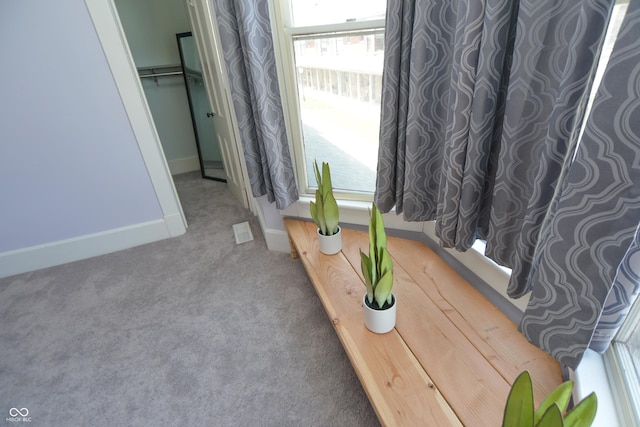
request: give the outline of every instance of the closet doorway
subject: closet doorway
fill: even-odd
[[[231,100],[226,81],[227,77],[219,48],[217,29],[213,25],[213,13],[207,0],[106,0],[117,12],[115,20],[122,29],[122,37],[119,41],[130,51],[162,148],[167,165],[172,175],[200,170],[205,177],[225,181],[228,189],[244,207],[249,207],[242,149],[236,130],[237,122],[231,108]],[[189,62],[189,73],[194,70],[191,81],[184,79],[180,49],[187,62],[187,51],[192,52],[199,61],[200,68],[194,63]],[[195,49],[186,43],[187,37],[181,38],[177,43],[177,35],[189,33],[193,34]],[[188,92],[189,87],[199,90]],[[201,96],[203,88],[206,96]]]

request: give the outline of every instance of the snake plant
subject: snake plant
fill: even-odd
[[[321,234],[326,236],[335,235],[338,231],[339,209],[336,201],[333,195],[333,191],[329,164],[325,162],[322,163],[322,171],[319,170],[317,161],[314,161],[314,169],[317,185],[315,204],[312,200],[310,204],[310,213]]]
[[[597,409],[597,398],[594,392],[582,400],[565,414],[574,384],[571,380],[564,382],[548,395],[534,413],[533,392],[531,378],[528,371],[524,371],[517,378],[513,384],[507,399],[502,427],[587,427],[592,425]]]
[[[393,262],[386,246],[386,235],[382,216],[374,203],[372,207],[371,217],[369,225],[369,255],[367,255],[360,250],[361,260],[361,268],[365,281],[367,292],[367,302],[373,308],[383,309],[393,305],[393,298],[391,291],[393,284]]]

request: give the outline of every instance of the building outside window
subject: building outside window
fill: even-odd
[[[312,194],[316,185],[312,166],[314,161],[330,163],[335,192],[345,198],[371,200],[375,187],[379,131],[381,90],[384,49],[384,17],[386,2],[377,0],[326,1],[291,0],[279,2],[283,44],[290,60],[285,65],[288,78],[291,105],[296,105],[289,113],[294,129],[292,137],[301,194]]]

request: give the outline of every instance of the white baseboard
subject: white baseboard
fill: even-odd
[[[185,226],[189,227],[186,223],[186,219],[179,213],[168,215],[164,217],[164,222],[166,226],[169,237],[172,237],[184,234],[186,230]]]
[[[263,229],[264,236],[267,246],[270,251],[290,253],[290,247],[288,235],[286,231],[273,229]]]
[[[260,227],[267,245],[268,250],[278,252],[290,253],[290,248],[288,234],[284,230],[268,228],[261,208],[258,202],[255,198],[251,197],[249,200],[249,206],[251,211],[258,219]]]
[[[193,157],[182,158],[170,160],[167,161],[171,174],[171,175],[175,175],[179,174],[193,171],[200,170],[200,164],[198,156],[191,156]]]
[[[185,231],[184,227],[176,227],[172,219],[160,219],[157,220],[69,239],[0,253],[0,278],[36,270],[101,255],[183,234]]]

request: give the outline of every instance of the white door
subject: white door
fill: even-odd
[[[213,12],[208,0],[186,0],[187,7],[192,28],[192,33],[195,40],[202,67],[203,77],[213,115],[214,126],[222,154],[229,189],[238,200],[247,208],[248,202],[244,182],[242,165],[238,149],[239,141],[236,136],[229,95],[226,75],[219,43],[219,36],[213,18]]]

